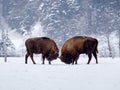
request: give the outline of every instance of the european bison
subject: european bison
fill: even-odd
[[[51,62],[53,59],[57,59],[57,58],[59,55],[59,50],[55,42],[51,39],[47,37],[34,37],[36,38],[31,38],[27,39],[25,43],[27,54],[25,56],[25,62],[27,65],[27,60],[30,55],[31,61],[32,59],[33,64],[36,64],[33,58],[33,53],[38,54],[42,54],[42,58],[43,60],[42,64],[44,64],[45,58],[49,61],[49,64],[51,64]]]
[[[82,36],[75,36],[71,38],[66,41],[65,42],[62,47],[61,51],[61,55],[60,57],[61,61],[67,64],[72,64],[70,63],[75,64],[73,63],[77,64],[77,60],[78,60],[80,54],[84,54],[84,53],[88,55],[89,59],[87,63],[88,64],[90,63],[92,56],[93,53],[93,57],[94,56],[96,60],[96,64],[98,64],[97,55],[98,51],[97,50],[98,40],[94,38],[90,37]]]

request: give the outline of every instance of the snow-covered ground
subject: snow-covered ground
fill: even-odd
[[[52,66],[51,64],[50,66],[46,60],[45,65],[40,64],[42,63],[42,62],[40,57],[35,57],[36,65],[33,65],[29,57],[28,64],[24,64],[24,57],[10,57],[6,60],[8,60],[5,64],[4,59],[5,58],[0,58],[0,90],[120,90],[120,58],[113,58],[115,59],[109,58],[99,58],[99,64],[95,64],[95,61],[93,57],[92,61],[90,65],[85,64],[87,63],[87,58],[80,58],[79,63],[78,65],[67,65],[61,62],[59,59],[52,62]]]

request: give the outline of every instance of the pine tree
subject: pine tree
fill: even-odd
[[[5,30],[2,30],[2,45],[3,51],[2,52],[4,53],[2,53],[5,58],[5,62],[7,62],[7,51],[6,38],[6,34]]]

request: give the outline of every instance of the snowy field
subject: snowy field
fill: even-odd
[[[109,58],[99,58],[99,64],[95,64],[95,61],[93,57],[92,61],[90,65],[85,64],[87,63],[87,58],[80,58],[79,63],[78,65],[67,65],[61,62],[59,59],[52,62],[52,66],[51,64],[50,66],[46,60],[45,65],[40,64],[43,62],[40,59],[40,57],[35,57],[36,65],[33,65],[29,57],[28,64],[24,64],[24,57],[10,57],[6,60],[8,60],[5,64],[4,59],[5,58],[0,58],[0,90],[120,90],[120,58],[113,58],[115,59]]]

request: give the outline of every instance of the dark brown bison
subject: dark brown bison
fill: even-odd
[[[90,37],[82,36],[75,36],[71,38],[66,41],[65,42],[62,47],[61,51],[61,55],[60,57],[61,61],[67,64],[72,64],[70,63],[75,64],[73,63],[77,64],[77,60],[78,60],[80,54],[84,54],[84,53],[88,55],[89,59],[87,63],[88,64],[90,63],[92,56],[93,53],[93,57],[94,56],[96,60],[96,64],[98,63],[97,56],[97,52],[98,52],[97,50],[98,40],[94,38]]]
[[[32,60],[33,64],[35,64],[35,62],[33,58],[33,54],[42,54],[42,58],[43,60],[42,64],[44,64],[45,58],[49,61],[49,64],[51,64],[51,62],[53,59],[57,59],[57,58],[59,55],[59,50],[56,44],[52,39],[45,37],[34,37],[36,38],[31,38],[27,39],[25,43],[27,54],[25,56],[25,62],[27,65],[27,60],[29,56],[30,56],[30,57]]]

